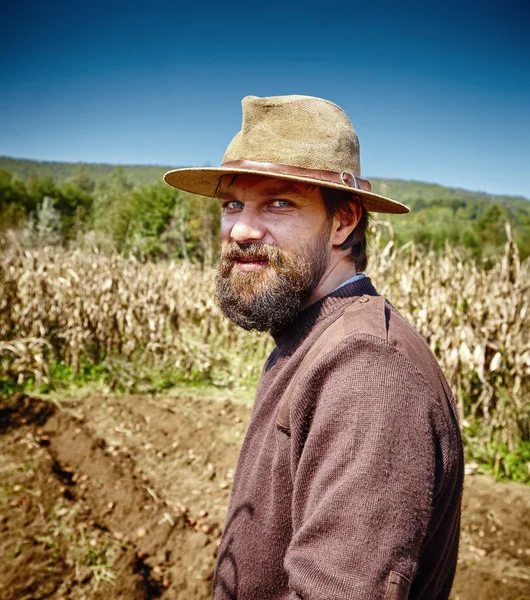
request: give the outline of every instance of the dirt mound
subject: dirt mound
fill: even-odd
[[[58,599],[209,599],[211,580],[237,456],[250,411],[247,407],[227,401],[137,397],[93,397],[57,408],[54,404],[20,395],[0,403],[0,472],[3,484],[0,493],[0,600]],[[452,597],[456,600],[510,600],[530,598],[530,487],[498,484],[485,477],[472,476],[467,479],[459,570]]]

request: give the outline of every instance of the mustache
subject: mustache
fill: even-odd
[[[271,245],[258,242],[241,245],[233,242],[224,249],[221,254],[221,262],[230,263],[241,260],[246,261],[252,260],[259,261],[266,261],[272,263],[277,263],[282,254],[282,250],[276,246]]]

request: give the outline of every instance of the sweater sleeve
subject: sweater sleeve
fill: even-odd
[[[293,536],[284,561],[292,600],[349,600],[406,599],[417,568],[419,550],[426,535],[431,515],[437,463],[437,431],[443,418],[440,407],[430,387],[409,360],[383,341],[368,335],[348,339],[318,362],[297,385],[291,404],[291,468],[293,488],[292,512]]]

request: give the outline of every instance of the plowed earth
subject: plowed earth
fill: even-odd
[[[216,553],[228,502],[233,471],[250,411],[249,407],[228,401],[138,397],[96,396],[60,405],[19,395],[0,402],[0,600],[77,599],[204,599],[209,598]],[[530,600],[530,487],[514,484],[499,484],[485,476],[473,475],[466,480],[459,566],[452,596],[453,600]]]

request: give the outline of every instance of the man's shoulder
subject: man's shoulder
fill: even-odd
[[[360,338],[373,340],[375,346],[380,345],[391,348],[402,356],[405,361],[422,377],[441,402],[447,417],[450,415],[450,406],[454,409],[454,402],[452,393],[441,368],[429,345],[423,336],[382,296],[363,296],[356,302],[346,309],[341,320],[341,342],[346,344],[355,342]]]
[[[382,296],[375,296],[367,295],[360,298],[345,310],[340,323],[340,334],[341,341],[348,339],[353,340],[360,336],[369,336],[394,347],[397,351],[405,356],[415,364],[427,360],[432,360],[436,361],[425,339],[392,305],[389,301]]]
[[[421,336],[401,317],[384,297],[374,294],[366,294],[356,298],[353,302],[321,328],[317,336],[308,345],[309,349],[305,353],[302,366],[318,364],[321,359],[341,347],[355,344],[362,339],[366,343],[371,344],[375,349],[397,344],[401,337],[409,337],[421,343]]]
[[[341,316],[323,332],[311,350],[308,362],[314,364],[330,352],[340,346],[356,344],[361,340],[370,344],[372,350],[391,348],[401,356],[415,372],[420,374],[438,397],[450,401],[452,394],[442,371],[426,340],[382,295],[363,295],[344,310]]]
[[[425,340],[417,331],[383,296],[367,294],[358,298],[344,310],[339,319],[337,319],[321,333],[315,346],[320,346],[319,356],[341,344],[353,343],[358,337],[370,337],[377,343],[383,343],[394,347],[410,358],[412,354],[420,352],[431,354],[429,347]]]

